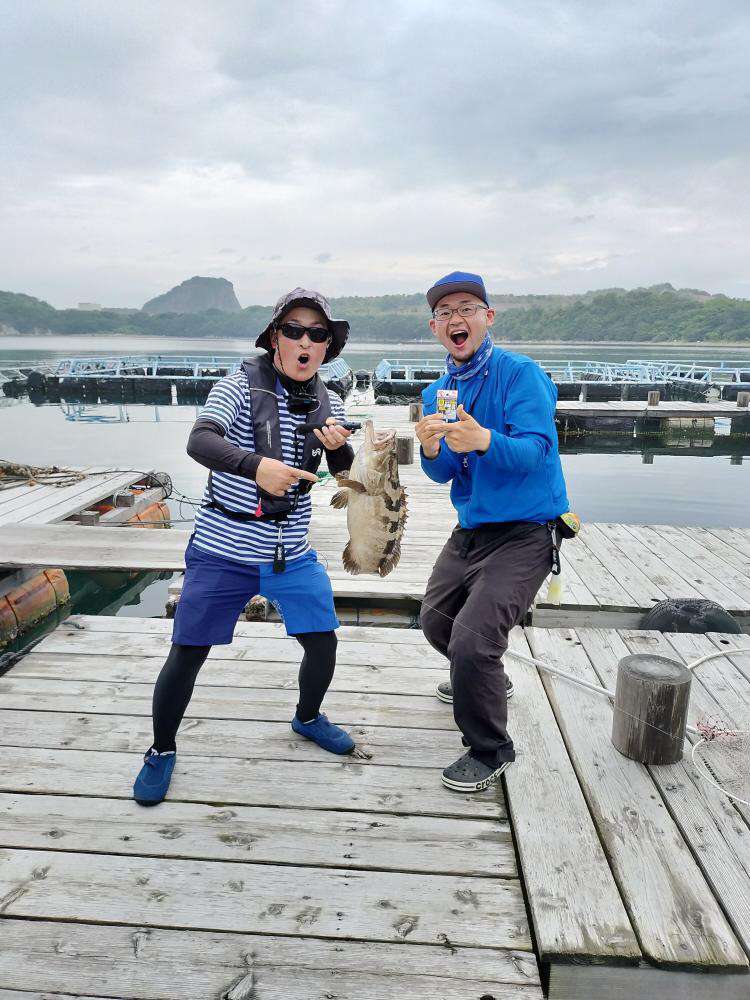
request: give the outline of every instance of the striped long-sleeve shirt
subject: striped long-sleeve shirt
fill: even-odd
[[[196,514],[193,544],[204,551],[240,562],[255,564],[273,562],[274,550],[278,536],[278,525],[271,522],[258,521],[242,522],[231,519],[219,511],[203,506]],[[222,378],[211,391],[199,418],[209,420],[224,429],[226,441],[248,452],[255,452],[255,444],[247,378],[241,372]],[[212,475],[213,492],[217,501],[230,510],[245,513],[254,513],[258,503],[258,491],[254,480],[225,472],[214,471]],[[283,537],[287,561],[299,558],[310,549],[307,534],[311,513],[311,497],[309,493],[299,497],[296,508],[283,523]],[[294,434],[294,426],[315,418],[290,413],[287,406],[287,393],[282,389],[278,403],[283,462],[299,467],[302,459],[303,438]],[[332,416],[341,421],[346,420],[343,402],[339,396],[328,390]],[[211,500],[207,488],[204,494],[204,504]],[[295,437],[298,443],[295,455]]]

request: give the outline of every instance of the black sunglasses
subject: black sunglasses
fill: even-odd
[[[276,329],[286,338],[296,341],[301,340],[306,333],[312,342],[319,344],[326,342],[330,338],[330,333],[328,329],[323,327],[306,327],[296,324],[280,324]]]

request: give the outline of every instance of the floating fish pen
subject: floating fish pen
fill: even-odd
[[[223,377],[238,372],[242,363],[242,358],[221,356],[137,356],[74,358],[3,367],[0,371],[0,388],[7,397],[27,393],[33,398],[57,400],[115,402],[135,401],[192,403],[205,401],[211,388]],[[325,384],[345,399],[352,390],[354,375],[349,365],[340,357],[320,367],[319,372]]]
[[[423,389],[445,373],[445,368],[443,362],[426,359],[384,359],[378,363],[373,373],[372,384],[376,402],[403,403],[419,398]]]
[[[684,386],[691,386],[702,389],[704,393],[711,389],[718,390],[721,400],[736,401],[738,393],[750,391],[750,361],[735,361],[731,360],[690,362],[683,360],[661,359],[663,360],[638,360],[625,362],[626,364],[640,366],[656,378],[663,378],[673,383]]]
[[[555,384],[561,401],[574,400],[600,402],[648,400],[648,393],[658,389],[662,400],[704,401],[710,397],[731,401],[736,400],[738,392],[750,391],[750,362],[725,361],[719,362],[698,362],[667,360],[629,360],[623,363],[592,361],[564,361],[543,359],[536,362]],[[384,359],[375,368],[372,381],[376,403],[405,403],[419,397],[423,389],[445,372],[443,362],[426,359]]]

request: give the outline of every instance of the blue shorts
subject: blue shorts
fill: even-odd
[[[182,645],[215,645],[230,644],[239,615],[252,597],[260,594],[269,600],[283,619],[288,635],[310,632],[325,632],[334,630],[340,625],[335,613],[332,588],[329,577],[313,550],[287,564],[283,573],[274,573],[271,564],[247,564],[210,554],[194,546],[191,539],[185,552],[186,570],[182,592],[176,608],[172,641]]]

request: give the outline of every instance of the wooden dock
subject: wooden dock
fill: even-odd
[[[586,523],[578,539],[563,544],[564,587],[560,605],[548,604],[543,584],[532,612],[533,623],[542,626],[638,627],[647,611],[664,598],[706,598],[719,602],[746,628],[750,629],[750,528],[726,528]],[[330,574],[343,621],[365,624],[388,620],[387,612],[396,611],[406,622],[417,613],[432,566],[457,520],[446,485],[430,483],[417,462],[400,466],[400,477],[407,490],[409,513],[399,566],[383,580],[369,575],[352,576],[344,571],[340,558],[348,535],[345,512],[329,507],[336,485],[330,478],[314,488],[310,540]],[[25,506],[23,529],[3,517],[0,502],[0,570],[51,564],[69,569],[182,571],[189,531],[181,529],[144,533],[139,527],[80,535],[85,529],[73,524],[50,524],[48,488],[40,487],[39,508]],[[414,424],[408,420],[408,407],[355,404],[346,409],[352,419],[372,417],[379,429],[394,428],[403,436],[414,436]],[[730,403],[706,404],[674,403],[675,408],[713,407],[714,411],[739,410]],[[634,401],[622,405],[641,412],[647,404]],[[601,404],[567,403],[576,411]],[[169,589],[177,597],[182,585],[178,580]],[[355,449],[361,436],[353,438]]]
[[[180,737],[180,758],[169,802],[154,810],[142,810],[129,797],[140,754],[150,743],[150,691],[169,642],[170,622],[73,617],[0,679],[0,915],[0,997],[58,991],[68,996],[205,1000],[209,997],[308,999],[319,997],[444,1000],[541,1000],[542,993],[502,794],[456,796],[440,786],[440,768],[461,752],[450,711],[431,695],[443,673],[418,632],[350,629],[340,634],[338,686],[326,703],[332,717],[352,728],[360,755],[342,761],[293,734],[288,724],[295,708],[298,645],[277,626],[239,626],[237,641],[206,665]]]
[[[28,531],[65,522],[68,530],[80,524],[111,526],[122,524],[153,511],[165,495],[165,488],[150,473],[128,470],[121,471],[96,468],[48,470],[28,470],[28,477],[16,482],[12,479],[21,471],[0,463],[0,530],[17,539],[26,539]],[[41,545],[34,548],[36,561],[27,560],[22,566],[9,566],[0,561],[0,647],[35,626],[49,615],[67,613],[70,597],[67,580],[59,573],[56,586],[43,578],[44,570],[57,569],[50,546]],[[146,585],[145,577],[133,585],[137,590]],[[165,505],[160,505],[160,513],[169,512]]]
[[[541,589],[532,614],[534,624],[546,626],[575,626],[638,627],[647,611],[665,597],[707,598],[718,602],[750,629],[750,529],[586,523],[577,539],[563,544],[564,588],[560,606],[546,603],[546,584]],[[365,623],[370,608],[398,607],[417,612],[433,564],[456,521],[447,487],[428,482],[418,465],[400,467],[401,478],[406,487],[410,512],[399,566],[384,580],[368,575],[352,576],[344,571],[340,558],[347,536],[345,513],[329,506],[336,485],[330,480],[315,488],[310,540],[330,574],[338,606],[361,611]],[[189,530],[145,531],[141,528],[120,527],[115,530],[93,530],[72,524],[34,525],[0,524],[0,570],[48,564],[70,569],[182,571]],[[179,581],[170,588],[179,594]]]
[[[446,668],[417,630],[342,628],[337,671],[325,708],[357,739],[358,757],[339,760],[293,734],[288,724],[295,704],[298,645],[277,625],[239,624],[233,646],[216,648],[202,672],[179,738],[180,756],[169,800],[154,810],[141,809],[129,798],[141,751],[150,743],[150,691],[169,645],[170,623],[161,620],[72,617],[0,678],[0,1000],[42,997],[204,1000],[208,997],[367,1000],[541,1000],[543,982],[551,999],[659,997],[665,1000],[738,1000],[750,991],[750,810],[738,807],[695,776],[689,760],[669,767],[645,767],[621,757],[610,744],[611,710],[606,700],[508,661],[518,692],[510,705],[510,727],[520,754],[500,787],[476,796],[456,795],[440,785],[440,769],[462,751],[450,708],[433,697]],[[676,636],[595,629],[515,631],[512,645],[611,687],[617,660],[628,651],[648,650],[690,660],[707,650],[743,646],[742,636]],[[750,654],[701,668],[694,683],[691,719],[710,713],[747,728],[750,711]]]
[[[76,517],[84,510],[127,491],[136,484],[141,483],[149,474],[128,470],[122,471],[94,468],[70,469],[73,474],[80,473],[83,478],[66,486],[56,486],[50,483],[31,481],[0,489],[0,526],[54,524]],[[157,501],[165,495],[162,487],[151,487],[139,498],[137,503],[121,508],[119,519],[110,516],[109,523],[116,523],[124,517],[132,516],[139,509]]]

